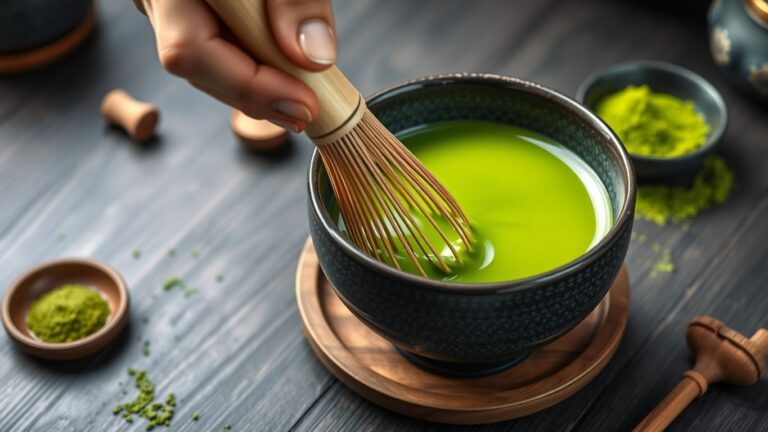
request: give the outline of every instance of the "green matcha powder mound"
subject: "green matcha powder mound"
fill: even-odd
[[[38,338],[45,342],[60,343],[70,342],[84,338],[94,333],[104,326],[110,314],[109,304],[95,290],[79,284],[68,284],[48,292],[35,301],[30,308],[27,318],[27,325],[29,329]]]
[[[661,157],[672,157],[684,155],[692,152],[704,145],[709,129],[708,125],[698,113],[692,101],[684,101],[672,95],[654,92],[646,85],[637,87],[630,85],[623,90],[605,97],[596,105],[596,113],[613,129],[629,152],[638,155]]]

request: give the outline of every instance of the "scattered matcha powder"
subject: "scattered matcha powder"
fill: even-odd
[[[673,273],[675,270],[675,265],[672,260],[671,251],[669,247],[663,247],[657,243],[653,243],[653,251],[660,255],[660,259],[655,263],[651,272],[651,278],[656,278],[659,274],[664,273]]]
[[[136,260],[140,259],[142,255],[141,250],[137,249],[135,249],[132,253],[132,257]]]
[[[176,254],[176,249],[174,248],[172,248],[168,250],[167,255],[170,257],[174,257]]]
[[[630,86],[601,100],[596,107],[596,113],[610,125],[630,153],[647,156],[668,157],[680,156],[694,152],[704,144],[710,127],[697,112],[694,103],[690,100],[684,101],[672,95],[653,92],[648,85]]]
[[[150,356],[150,344],[151,344],[150,340],[144,340],[143,345],[143,355],[146,357]]]
[[[69,342],[84,338],[96,332],[104,326],[110,314],[109,304],[95,290],[83,285],[75,284],[68,284],[52,290],[44,294],[32,304],[26,319],[28,328],[33,332],[36,337],[46,342],[60,343]]]
[[[647,237],[646,234],[638,232],[633,230],[631,233],[630,241],[636,241],[640,243],[644,243],[645,242]]]
[[[727,166],[723,158],[719,156],[710,156],[703,162],[690,187],[677,187],[662,185],[646,185],[638,187],[637,191],[636,214],[639,218],[650,221],[663,226],[670,220],[674,222],[680,222],[691,218],[710,207],[724,203],[730,195],[733,189],[733,174]]]
[[[163,290],[168,291],[172,290],[173,288],[178,287],[183,289],[183,295],[186,299],[200,292],[198,288],[187,288],[186,284],[180,277],[176,276],[168,279],[164,282],[162,286]]]
[[[139,393],[133,401],[117,405],[113,410],[113,415],[120,415],[127,423],[132,423],[134,415],[145,418],[148,422],[145,430],[151,430],[158,426],[169,426],[174,414],[176,406],[176,399],[173,393],[168,393],[165,403],[155,402],[155,385],[149,378],[145,370],[136,371],[132,368],[128,368],[128,374],[135,378],[134,383]]]
[[[164,282],[162,286],[163,290],[168,291],[172,289],[177,286],[182,288],[186,287],[183,281],[180,277],[176,276],[170,278],[165,281]]]
[[[200,417],[200,414],[197,412],[196,412],[192,414],[192,421],[198,421]]]
[[[193,250],[191,253],[191,257],[195,259],[196,259],[200,256],[200,252],[197,250]]]
[[[220,274],[219,273],[216,277],[216,282],[221,283],[223,283],[225,279],[224,275]]]

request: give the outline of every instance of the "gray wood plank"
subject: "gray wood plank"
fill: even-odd
[[[0,430],[144,430],[141,421],[129,427],[109,414],[114,403],[129,399],[121,394],[128,366],[148,368],[161,396],[172,390],[181,399],[172,430],[214,429],[228,422],[240,430],[442,430],[451,427],[414,421],[371,405],[334,381],[316,360],[303,339],[293,297],[293,279],[297,255],[306,236],[304,169],[312,147],[299,137],[288,151],[272,158],[252,156],[239,150],[228,128],[228,110],[163,72],[156,62],[150,29],[128,2],[100,1],[100,30],[78,54],[41,72],[0,80],[0,284],[5,287],[23,269],[42,260],[65,255],[93,256],[115,265],[125,276],[132,291],[132,326],[120,344],[90,360],[65,364],[41,362],[17,352],[3,336],[0,344]],[[673,61],[698,71],[723,91],[732,113],[725,154],[736,169],[739,189],[727,206],[705,213],[688,230],[639,223],[636,229],[649,235],[646,244],[633,243],[628,260],[633,279],[633,301],[629,329],[617,356],[595,382],[557,407],[518,421],[474,428],[478,430],[614,430],[633,426],[689,364],[681,340],[686,321],[696,313],[713,313],[745,332],[764,324],[765,303],[757,294],[764,281],[766,192],[768,188],[765,110],[748,103],[735,93],[709,60],[703,26],[642,7],[642,3],[590,1],[515,3],[488,0],[469,3],[458,0],[385,2],[343,0],[335,2],[341,50],[340,65],[365,94],[406,78],[447,71],[493,71],[525,77],[573,94],[579,82],[594,69],[629,59],[652,58]],[[672,429],[765,429],[767,391],[764,385],[749,389],[719,388],[687,412]],[[133,145],[118,131],[105,127],[96,113],[103,93],[117,85],[159,105],[164,112],[160,140],[152,146]],[[654,240],[672,248],[679,270],[675,275],[647,276],[655,257],[650,245]],[[177,274],[200,292],[192,297],[159,290],[163,280]],[[141,340],[151,339],[151,356],[142,356]],[[191,412],[201,412],[201,421],[191,423]],[[139,261],[130,257],[133,249],[143,250]],[[216,283],[216,274],[224,274],[225,283]]]
[[[244,154],[235,143],[228,126],[229,110],[161,71],[154,56],[149,27],[127,2],[112,2],[102,8],[102,22],[117,22],[118,34],[91,42],[110,46],[90,47],[46,72],[9,82],[3,91],[29,100],[0,126],[4,148],[3,201],[16,211],[3,212],[3,255],[2,282],[5,287],[20,270],[40,260],[63,255],[89,255],[112,263],[126,276],[133,295],[133,329],[124,345],[91,361],[62,366],[35,361],[13,350],[5,337],[0,344],[2,393],[10,398],[0,414],[0,430],[103,430],[127,427],[110,415],[111,407],[123,398],[116,382],[125,382],[127,366],[148,367],[161,392],[176,391],[181,399],[178,424],[187,422],[193,410],[203,413],[198,425],[212,428],[227,423],[288,429],[304,405],[310,405],[328,378],[320,367],[304,370],[315,361],[302,344],[292,292],[296,258],[305,239],[304,171],[311,146],[299,141],[280,157],[260,158]],[[121,133],[105,128],[97,113],[100,96],[113,85],[125,86],[139,97],[151,100],[163,108],[162,140],[154,146],[142,147],[129,143]],[[92,82],[82,81],[77,90],[61,91],[62,83],[90,62],[111,65]],[[201,291],[187,300],[178,292],[152,297],[166,277],[178,274]],[[152,356],[142,357],[140,338],[152,340]],[[143,250],[142,258],[135,262],[130,255],[135,247]],[[177,258],[166,257],[168,248],[177,248]],[[221,286],[214,281],[219,272],[227,278]],[[275,410],[272,404],[281,402],[288,410]],[[200,250],[201,258],[190,257],[192,250]],[[140,322],[143,315],[151,317],[146,326]],[[133,23],[122,31],[124,20]],[[236,381],[241,392],[232,392]]]
[[[335,2],[337,12],[344,12],[345,18],[339,18],[341,59],[339,65],[364,94],[369,94],[392,84],[422,76],[451,72],[486,72],[526,39],[526,35],[547,15],[551,0],[532,2],[523,7],[503,0],[487,0],[468,2],[461,0],[425,1],[421,0],[402,0],[395,2],[376,2],[368,0],[363,2]]]
[[[288,151],[274,157],[255,157],[240,151],[228,127],[229,110],[162,71],[156,62],[150,29],[128,2],[107,1],[100,4],[100,32],[74,56],[41,72],[0,80],[0,185],[3,210],[0,214],[0,284],[6,286],[23,269],[45,259],[71,255],[92,256],[114,265],[126,278],[132,292],[132,325],[120,344],[90,360],[63,364],[40,362],[18,352],[4,336],[0,343],[0,430],[143,430],[142,421],[130,426],[111,416],[112,406],[133,396],[125,371],[127,367],[147,368],[161,397],[171,390],[181,399],[173,429],[213,429],[229,422],[240,430],[287,430],[331,387],[333,380],[316,360],[303,339],[293,297],[293,280],[297,256],[306,237],[305,170],[311,146],[299,137]],[[395,4],[350,1],[337,4],[342,66],[365,92],[399,80],[439,70],[456,70],[490,61],[510,43],[482,30],[491,21],[499,32],[517,33],[522,29],[506,28],[510,20],[495,14],[499,2],[482,2],[475,11],[454,0],[436,17],[421,1]],[[163,116],[159,140],[148,147],[130,143],[120,131],[105,127],[97,112],[102,95],[116,85],[160,106]],[[200,292],[187,299],[179,292],[161,292],[162,281],[177,274]],[[462,40],[466,33],[477,33],[477,46],[458,57],[451,47]],[[150,356],[142,356],[142,340],[151,340]],[[191,423],[191,412],[201,412],[200,422]],[[139,260],[130,257],[134,248],[143,251]],[[429,41],[425,46],[409,46],[408,41]],[[383,36],[398,29],[392,43]],[[217,273],[226,276],[223,285],[215,281]]]
[[[685,332],[689,319],[696,315],[712,315],[748,337],[758,328],[768,326],[768,300],[763,294],[768,278],[764,268],[768,262],[768,252],[765,247],[765,240],[768,236],[768,197],[755,204],[756,210],[721,252],[721,258],[710,266],[687,288],[685,301],[679,303],[666,320],[654,327],[646,346],[636,352],[619,373],[622,385],[610,387],[579,425],[586,430],[625,430],[639,422],[692,364],[685,342]],[[749,388],[743,388],[732,385],[713,385],[703,397],[695,401],[672,426],[670,430],[768,430],[768,381],[764,380]],[[625,416],[606,416],[602,413],[621,410]]]
[[[702,272],[714,266],[720,266],[730,251],[742,249],[740,234],[748,221],[756,220],[755,205],[767,195],[768,179],[764,168],[768,155],[762,142],[768,134],[765,110],[746,100],[730,86],[710,60],[705,32],[701,23],[666,15],[637,3],[594,1],[571,1],[561,3],[520,45],[495,67],[494,71],[533,80],[573,95],[580,82],[594,71],[618,62],[642,59],[666,60],[686,66],[703,75],[722,91],[729,105],[731,121],[723,152],[737,176],[738,188],[727,205],[702,214],[692,222],[690,231],[686,232],[679,226],[658,227],[643,221],[636,222],[636,230],[647,235],[646,243],[633,242],[627,259],[633,284],[632,303],[629,327],[617,354],[604,372],[593,383],[570,399],[539,414],[506,423],[467,429],[488,430],[624,430],[641,417],[637,415],[631,420],[624,414],[634,409],[632,403],[641,393],[631,393],[622,376],[631,368],[642,377],[655,372],[656,368],[631,362],[638,354],[656,350],[654,339],[659,327],[674,321],[684,328],[688,320],[704,310],[692,308],[683,314],[696,290],[692,288],[702,283]],[[306,416],[303,425],[308,430],[358,425],[363,415],[365,427],[377,430],[425,428],[421,425],[358,400],[349,390],[333,388]],[[678,268],[675,274],[652,278],[649,272],[658,258],[652,247],[653,242],[670,247]],[[764,412],[747,416],[743,421],[725,406],[719,419],[729,422],[729,430],[757,430],[749,426],[763,423],[768,415]],[[643,387],[645,397],[655,402],[661,399],[668,388]],[[753,313],[764,314],[765,308],[755,304]],[[697,427],[706,431],[707,420],[699,420]],[[693,419],[677,429],[685,430],[695,423]],[[430,429],[440,430],[453,428],[434,424]],[[705,413],[695,409],[689,416]],[[682,343],[681,335],[677,334],[676,342]],[[593,401],[600,401],[592,408]]]

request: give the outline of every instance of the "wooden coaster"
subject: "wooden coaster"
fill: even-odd
[[[23,72],[43,66],[53,62],[68,54],[83,43],[83,42],[93,30],[96,22],[95,11],[91,10],[81,22],[72,30],[60,38],[44,46],[27,51],[9,54],[0,54],[0,73],[7,74]]]
[[[590,382],[605,366],[617,349],[627,323],[629,303],[629,280],[626,268],[622,269],[609,293],[591,315],[565,335],[539,349],[520,364],[500,373],[479,378],[452,378],[432,374],[417,367],[400,355],[391,344],[371,330],[354,316],[339,299],[320,268],[312,244],[309,240],[303,250],[297,270],[296,295],[305,333],[314,352],[333,375],[361,396],[378,405],[405,415],[435,422],[459,424],[476,424],[498,422],[524,416],[547,408],[567,398]]]

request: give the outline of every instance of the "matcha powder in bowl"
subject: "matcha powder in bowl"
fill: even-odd
[[[44,294],[31,305],[27,317],[27,328],[40,340],[51,343],[63,343],[75,341],[86,337],[96,332],[106,324],[110,314],[110,309],[106,300],[95,290],[83,285],[75,284],[71,284],[62,286]]]
[[[693,153],[704,145],[709,131],[709,126],[697,111],[693,102],[682,100],[672,95],[653,92],[648,85],[630,86],[601,100],[595,108],[598,116],[605,120],[619,137],[629,152],[636,155],[658,157],[675,157]]]

